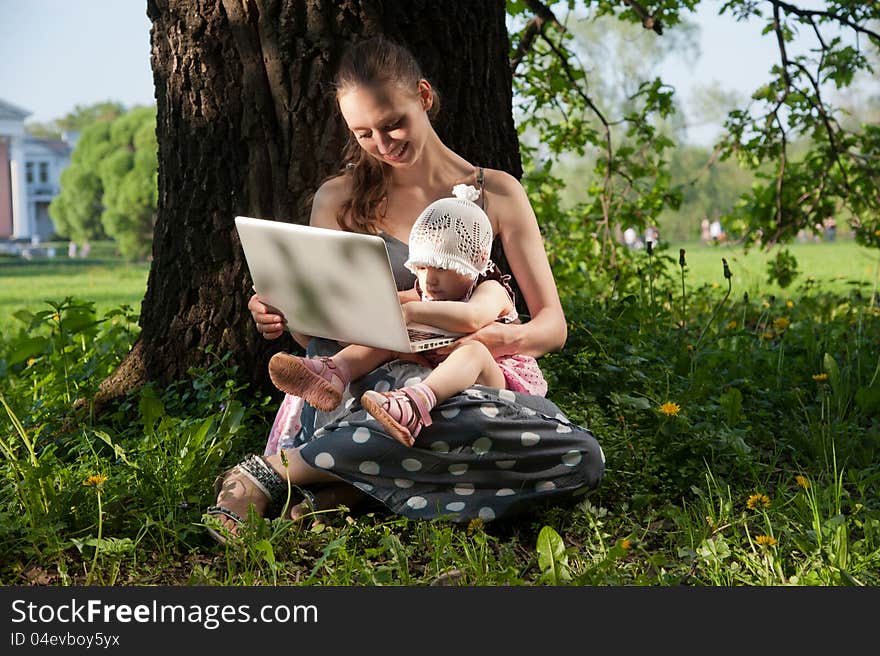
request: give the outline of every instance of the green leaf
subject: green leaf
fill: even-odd
[[[543,577],[548,580],[551,584],[556,585],[563,581],[572,580],[568,565],[568,561],[563,540],[551,526],[544,526],[540,531],[537,542],[538,562]]]
[[[840,387],[840,374],[838,365],[835,359],[829,354],[825,352],[823,360],[823,366],[825,371],[829,377],[829,381],[833,391],[837,393]]]
[[[614,404],[644,410],[648,410],[651,406],[650,401],[644,397],[636,397],[625,394],[611,393],[609,396]]]
[[[23,338],[16,341],[13,349],[9,357],[9,364],[13,365],[25,361],[30,358],[43,353],[48,342],[47,337],[34,337],[30,338]]]

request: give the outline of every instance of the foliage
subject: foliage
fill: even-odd
[[[76,105],[74,109],[63,117],[47,123],[30,122],[25,125],[26,131],[34,136],[50,138],[60,138],[66,133],[79,133],[94,123],[112,121],[127,111],[121,103],[110,101],[105,101],[86,106]]]
[[[570,329],[566,349],[541,359],[553,399],[569,417],[593,430],[605,452],[608,468],[601,486],[572,504],[539,508],[517,519],[461,526],[439,522],[416,522],[374,511],[351,514],[345,507],[323,513],[323,523],[252,519],[237,544],[221,548],[206,535],[203,509],[213,501],[213,477],[246,454],[261,449],[275,403],[242,387],[223,357],[166,390],[149,385],[119,401],[107,414],[95,418],[74,400],[88,397],[121,359],[138,333],[136,314],[124,306],[97,318],[93,304],[70,297],[36,312],[17,312],[20,331],[5,331],[0,339],[0,482],[5,492],[0,510],[0,580],[8,584],[169,585],[880,585],[880,506],[877,502],[880,396],[880,313],[867,285],[854,285],[850,292],[828,293],[804,285],[794,297],[743,297],[735,266],[721,288],[690,278],[686,253],[676,260],[660,251],[628,253],[630,275],[560,287]]]
[[[92,241],[105,235],[116,239],[121,254],[132,259],[145,257],[150,251],[157,204],[157,147],[155,133],[156,110],[152,107],[135,108],[113,120],[93,123],[84,129],[71,157],[71,164],[61,173],[61,192],[50,204],[49,210],[59,232],[78,242]]]
[[[803,8],[791,3],[728,1],[718,11],[736,21],[753,20],[780,49],[780,63],[772,67],[769,82],[727,114],[725,135],[713,153],[673,149],[676,127],[674,94],[643,62],[655,62],[666,54],[658,41],[687,42],[690,13],[700,2],[687,0],[652,3],[582,2],[576,1],[549,3],[508,1],[513,28],[511,58],[514,65],[514,87],[527,174],[524,181],[533,200],[544,201],[546,187],[565,188],[566,201],[540,217],[549,234],[578,233],[601,242],[600,249],[582,243],[576,258],[599,268],[617,268],[616,245],[624,227],[644,228],[661,223],[676,238],[694,237],[701,219],[721,216],[729,233],[751,245],[769,246],[785,242],[835,216],[865,245],[880,245],[878,178],[878,129],[872,123],[854,124],[842,92],[864,77],[870,79],[880,37],[872,26],[880,16],[880,9],[871,3],[834,2],[821,9]],[[603,56],[628,73],[615,82],[629,93],[614,95],[608,83],[610,64],[598,69],[589,65]],[[619,34],[631,50],[611,57],[596,50]],[[806,55],[791,47],[798,34],[815,35],[816,49]],[[634,34],[631,25],[642,25],[641,34]],[[685,213],[677,212],[685,200]]]
[[[768,263],[767,272],[769,282],[777,282],[782,289],[787,288],[794,280],[798,274],[797,262],[788,249],[782,249],[776,254],[775,258]]]

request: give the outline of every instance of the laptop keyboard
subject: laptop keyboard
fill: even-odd
[[[410,341],[416,341],[437,338],[449,337],[443,334],[434,332],[411,328],[408,328],[407,330]]]

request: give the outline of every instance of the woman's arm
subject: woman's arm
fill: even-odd
[[[502,324],[495,321],[460,341],[477,339],[486,345],[495,356],[519,354],[537,357],[562,348],[567,338],[567,328],[565,318],[536,217],[523,187],[513,176],[499,170],[487,170],[485,181],[487,204],[486,208],[496,233],[500,238],[504,253],[531,315],[531,320],[523,324]],[[437,353],[447,353],[452,349],[445,347]]]
[[[420,323],[454,332],[471,333],[494,321],[512,306],[506,290],[496,280],[488,280],[478,286],[468,301],[419,301],[403,304],[404,316],[408,322]]]

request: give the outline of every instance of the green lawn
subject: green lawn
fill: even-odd
[[[100,260],[69,260],[55,259],[37,259],[27,262],[20,260],[0,260],[0,330],[15,329],[20,323],[11,316],[17,310],[26,309],[32,312],[49,309],[46,300],[59,301],[68,296],[94,302],[99,317],[106,311],[122,304],[129,304],[137,313],[146,290],[149,263],[132,263],[114,259]]]
[[[793,243],[786,247],[797,260],[799,274],[788,288],[782,289],[777,285],[767,283],[767,262],[776,257],[777,249],[769,253],[752,249],[746,254],[741,246],[705,246],[699,243],[673,244],[665,252],[672,256],[675,262],[673,271],[675,278],[679,278],[678,257],[679,249],[684,248],[686,252],[686,284],[692,289],[706,284],[727,287],[723,275],[722,257],[726,259],[731,270],[733,291],[736,295],[748,291],[751,296],[774,294],[778,296],[795,297],[799,295],[798,289],[811,277],[819,289],[844,293],[855,284],[864,284],[869,293],[877,284],[880,267],[880,251],[860,246],[852,241],[837,241],[830,243]]]

